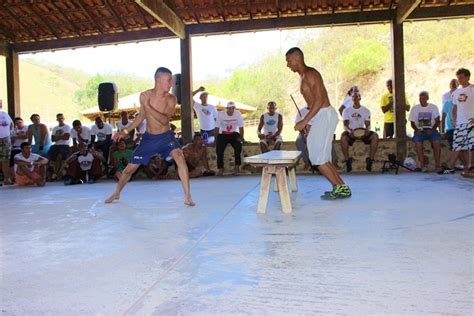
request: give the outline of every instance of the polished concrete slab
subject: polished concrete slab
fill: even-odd
[[[44,188],[0,187],[0,259],[1,279],[0,290],[2,315],[46,314],[57,315],[125,314],[148,315],[231,314],[432,314],[474,314],[474,182],[457,176],[440,176],[432,174],[402,174],[398,175],[352,175],[345,178],[355,194],[350,199],[337,201],[320,201],[319,194],[330,187],[320,176],[298,176],[299,192],[291,193],[293,213],[287,216],[281,212],[278,193],[270,192],[267,214],[256,214],[260,178],[255,176],[196,179],[191,182],[196,208],[183,206],[181,186],[177,181],[134,181],[127,186],[119,202],[109,205],[101,203],[114,188],[113,182],[66,187],[59,184],[49,184]]]

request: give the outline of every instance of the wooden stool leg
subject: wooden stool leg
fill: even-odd
[[[290,167],[288,170],[290,181],[291,188],[292,192],[297,192],[298,190],[296,179],[295,167]]]
[[[284,167],[280,167],[276,172],[276,176],[279,188],[280,189],[279,193],[282,207],[282,211],[285,213],[290,213],[292,212],[292,208],[290,198],[286,176],[286,168]]]
[[[267,204],[269,191],[270,187],[272,173],[269,173],[268,167],[264,167],[262,171],[261,183],[260,192],[257,210],[257,213],[265,213]]]

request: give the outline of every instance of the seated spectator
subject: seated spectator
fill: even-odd
[[[73,128],[70,133],[70,136],[73,142],[73,151],[77,151],[78,149],[78,145],[83,144],[87,146],[89,146],[91,138],[91,130],[87,127],[82,125],[81,121],[77,120],[74,120],[72,124]]]
[[[393,97],[393,83],[392,79],[386,80],[386,85],[388,92],[382,95],[380,103],[380,106],[384,115],[384,125],[383,138],[393,138],[395,131],[394,125],[395,119],[394,111],[395,113],[395,107]],[[408,113],[410,110],[410,105],[405,95],[405,109]]]
[[[95,120],[95,125],[91,129],[91,143],[95,150],[101,151],[104,158],[103,162],[106,174],[108,174],[108,167],[109,151],[112,144],[112,134],[113,130],[111,125],[104,122],[100,116],[97,116]]]
[[[153,179],[164,179],[168,178],[167,174],[168,174],[169,167],[173,165],[173,162],[169,161],[165,161],[167,160],[158,155],[157,155],[153,157],[152,158],[147,166],[143,169],[148,178]]]
[[[199,96],[201,103],[195,102],[194,103],[193,107],[196,113],[199,123],[200,132],[203,138],[205,144],[212,144],[215,142],[214,135],[214,130],[216,126],[216,121],[218,113],[215,106],[207,103],[208,97],[208,92],[206,92],[204,87],[200,87],[200,88],[192,92],[193,96],[200,92],[201,92],[200,96]]]
[[[195,133],[193,138],[193,142],[185,145],[182,149],[188,169],[190,178],[193,178],[203,176],[214,175],[215,173],[210,169],[208,164],[206,147],[204,143],[203,144],[203,139],[200,133]],[[197,168],[201,161],[205,169]]]
[[[231,101],[227,103],[226,111],[219,111],[218,114],[215,131],[217,164],[219,177],[223,175],[224,167],[224,154],[227,144],[231,144],[234,150],[234,158],[235,162],[234,173],[236,174],[240,173],[242,145],[244,133],[244,122],[240,112],[235,110],[235,103]]]
[[[281,135],[282,130],[283,126],[283,122],[282,115],[276,111],[276,102],[270,101],[267,105],[268,112],[261,115],[259,124],[257,130],[258,136],[260,140],[260,148],[262,153],[268,152],[270,145],[274,144],[274,150],[280,150],[281,145],[283,141]]]
[[[452,149],[453,135],[455,127],[453,123],[452,116],[452,107],[453,109],[452,95],[457,88],[458,84],[457,79],[452,79],[449,84],[450,90],[442,95],[442,109],[440,129],[441,134],[444,134],[449,143],[451,149]]]
[[[11,135],[12,149],[10,159],[10,167],[14,167],[14,156],[21,152],[21,145],[23,142],[27,142],[28,138],[28,126],[24,124],[24,122],[21,117],[16,117],[14,120],[14,127]]]
[[[71,127],[64,123],[64,116],[62,113],[58,113],[56,116],[59,125],[53,128],[51,137],[54,144],[50,148],[48,154],[48,158],[55,163],[53,173],[51,177],[52,181],[62,177],[60,172],[62,169],[63,161],[67,159],[69,155],[70,137]]]
[[[136,147],[140,142],[142,136],[146,131],[146,119],[144,119],[138,126],[136,129],[134,144],[134,147]],[[139,112],[137,112],[134,114],[134,118],[138,116]]]
[[[338,110],[341,116],[344,110],[345,109],[352,106],[353,102],[352,101],[352,95],[355,93],[359,93],[359,89],[358,86],[352,86],[347,93],[344,99],[342,104]]]
[[[302,132],[300,131],[296,139],[296,144],[297,150],[302,152],[302,156],[304,163],[304,169],[307,170],[311,168],[311,161],[310,163],[306,140],[307,132],[309,131]],[[296,124],[304,118],[309,111],[309,107],[305,107],[300,110],[296,115],[295,120],[295,124]],[[309,123],[308,126],[310,126]]]
[[[33,114],[30,118],[33,124],[28,126],[28,141],[32,146],[32,152],[40,155],[46,157],[51,145],[51,139],[49,133],[48,127],[44,124],[40,122],[40,116],[37,114]]]
[[[470,71],[465,68],[461,68],[456,71],[456,76],[460,85],[458,89],[454,91],[452,99],[453,103],[452,118],[455,128],[453,136],[453,147],[447,167],[440,171],[439,174],[451,174],[455,173],[455,163],[459,157],[463,157],[464,165],[464,170],[462,175],[466,177],[471,177],[474,172],[472,162],[474,159],[474,85],[470,84]]]
[[[123,130],[125,128],[127,128],[134,122],[128,119],[128,113],[125,111],[120,112],[121,120],[116,122],[117,131],[119,132]],[[128,129],[129,133],[125,134],[122,139],[123,139],[125,143],[127,148],[131,148],[135,147],[134,137],[135,133],[135,130],[129,130]],[[115,149],[116,148],[111,149],[112,153]]]
[[[103,158],[96,150],[92,149],[88,149],[85,143],[80,143],[78,147],[79,151],[71,155],[66,161],[68,165],[67,171],[67,175],[64,182],[65,185],[80,184],[85,182],[90,184],[95,183],[98,179],[102,177],[101,161]]]
[[[119,181],[123,171],[128,164],[128,162],[131,158],[133,153],[133,150],[129,149],[127,149],[126,144],[126,142],[122,139],[117,142],[116,149],[111,156],[111,163],[114,169],[114,175],[118,182],[118,179]]]
[[[436,105],[428,103],[429,95],[426,91],[419,92],[419,98],[420,104],[415,105],[410,112],[409,119],[414,132],[413,141],[415,142],[417,154],[420,166],[422,172],[427,172],[426,162],[424,158],[423,142],[427,139],[432,145],[434,152],[435,165],[437,169],[440,169],[440,141],[442,138],[438,130],[440,123],[440,118],[439,111]]]
[[[14,165],[15,180],[16,184],[23,186],[30,185],[44,186],[46,181],[46,172],[48,161],[49,160],[37,154],[32,153],[32,149],[31,145],[27,142],[23,142],[20,147],[21,147],[21,152],[14,156],[15,166]]]
[[[10,178],[10,168],[9,164],[11,153],[11,136],[13,128],[13,122],[9,114],[1,110],[2,106],[2,101],[0,98],[0,161],[1,169],[3,177],[3,184],[8,185],[13,184]]]
[[[369,157],[366,158],[366,170],[370,172],[372,169],[372,165],[374,161],[378,143],[378,135],[374,132],[370,130],[370,126],[371,114],[368,108],[360,104],[361,97],[359,93],[354,93],[352,96],[353,103],[352,107],[346,108],[343,112],[344,131],[341,136],[341,146],[346,164],[346,172],[352,172],[352,166],[353,158],[349,156],[349,146],[352,146],[357,139],[362,140],[365,144],[370,145],[370,152]],[[362,131],[360,136],[354,131]]]

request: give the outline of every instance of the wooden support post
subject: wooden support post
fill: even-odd
[[[185,144],[191,142],[193,137],[193,110],[192,106],[193,102],[192,93],[192,57],[191,36],[187,27],[185,28],[186,37],[180,41],[181,53],[181,120],[182,126],[181,126],[183,141]]]
[[[392,43],[393,86],[393,93],[395,108],[395,133],[397,141],[397,158],[402,160],[405,159],[407,151],[406,144],[406,116],[405,95],[404,56],[403,24],[398,24],[396,14],[393,14],[391,25]]]
[[[276,171],[276,176],[279,189],[279,193],[281,202],[282,211],[287,214],[292,212],[292,208],[291,204],[286,175],[286,168],[284,167],[278,167]]]
[[[296,167],[289,167],[288,170],[290,181],[291,188],[292,192],[297,192],[298,190],[296,179],[296,175],[295,171]]]
[[[260,192],[257,209],[257,213],[266,213],[266,210],[271,180],[272,175],[269,171],[269,167],[264,167],[262,171],[261,183]]]
[[[18,52],[14,51],[12,47],[8,47],[6,57],[6,74],[7,88],[8,108],[8,112],[12,119],[15,117],[20,116],[20,96],[19,73],[19,63]]]

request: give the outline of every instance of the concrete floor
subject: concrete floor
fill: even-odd
[[[292,193],[293,213],[286,216],[280,211],[278,193],[270,192],[268,213],[260,216],[255,212],[259,189],[259,176],[194,179],[191,184],[196,208],[183,207],[181,189],[178,181],[133,181],[125,189],[120,202],[108,206],[101,202],[112,192],[115,183],[109,182],[68,187],[51,183],[44,188],[1,187],[0,192],[1,281],[0,290],[2,315],[48,314],[55,315],[107,315],[130,314],[142,315],[209,314],[388,314],[474,314],[474,182],[460,177],[429,174],[353,175],[344,177],[353,189],[353,197],[347,200],[321,201],[318,195],[330,186],[320,176],[298,176],[299,192]]]

